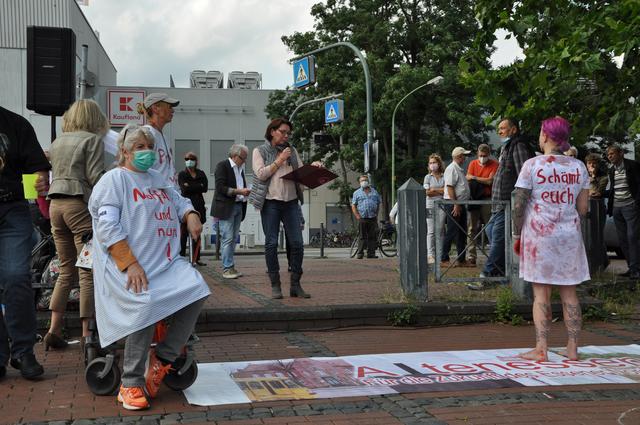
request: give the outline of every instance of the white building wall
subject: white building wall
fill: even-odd
[[[117,83],[117,71],[75,0],[0,0],[0,105],[27,118],[31,123],[43,148],[48,149],[51,142],[51,118],[34,113],[26,108],[26,98],[27,76],[26,67],[27,55],[26,34],[29,25],[72,28],[76,36],[76,73],[79,77],[82,66],[81,58],[82,44],[88,45],[88,70],[96,76],[96,84],[113,85]],[[60,132],[61,119],[57,118],[57,133]],[[87,93],[91,96],[91,90]]]

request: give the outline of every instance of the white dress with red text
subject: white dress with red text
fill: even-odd
[[[106,173],[94,187],[89,203],[89,208],[93,222],[93,261],[96,316],[101,345],[106,346],[132,333],[156,323],[192,303],[209,295],[210,291],[202,276],[184,257],[180,256],[180,218],[193,207],[188,199],[182,197],[165,177],[156,171],[137,172],[122,168],[116,168]],[[126,289],[127,273],[119,270],[108,252],[108,247],[125,238],[145,273],[149,282],[148,290],[137,294]]]
[[[521,236],[520,267],[520,277],[529,282],[559,285],[575,285],[590,279],[587,259],[582,235],[580,218],[576,208],[577,197],[581,190],[589,188],[589,177],[585,165],[579,160],[571,157],[559,155],[543,155],[526,160],[515,186],[531,190],[531,196],[527,206]]]

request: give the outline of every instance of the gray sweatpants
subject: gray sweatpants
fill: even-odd
[[[164,341],[158,343],[155,349],[157,356],[165,360],[173,362],[178,357],[193,331],[200,312],[207,297],[205,297],[187,306],[170,316],[171,322]],[[146,363],[155,328],[155,324],[129,335],[126,339],[124,353],[122,383],[124,387],[144,387],[145,379]]]

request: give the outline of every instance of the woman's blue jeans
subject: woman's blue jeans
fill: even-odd
[[[265,200],[261,213],[261,218],[263,230],[265,237],[265,254],[267,269],[269,273],[278,273],[280,269],[278,259],[278,244],[280,225],[282,223],[289,239],[291,250],[290,265],[292,273],[302,274],[302,264],[304,252],[300,218],[300,214],[298,208],[298,200],[294,200],[286,202],[275,200]]]

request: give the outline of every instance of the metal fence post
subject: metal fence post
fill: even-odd
[[[418,301],[426,301],[428,296],[427,280],[428,276],[428,269],[426,251],[426,237],[427,233],[426,224],[425,192],[422,185],[410,178],[398,189],[398,235],[401,283],[404,294],[413,298]]]
[[[320,258],[324,258],[324,244],[325,234],[324,223],[321,223],[320,226]]]
[[[596,273],[603,271],[607,266],[608,261],[606,248],[604,238],[604,227],[606,220],[606,209],[603,199],[589,199],[589,211],[586,217],[581,220],[583,239],[586,250],[590,272],[592,276]]]
[[[505,265],[507,265],[506,275],[511,285],[512,293],[518,298],[527,302],[532,302],[533,298],[532,285],[519,277],[519,257],[513,251],[512,226],[512,222],[511,218],[512,214],[515,197],[515,190],[511,194],[511,205],[505,205]]]

